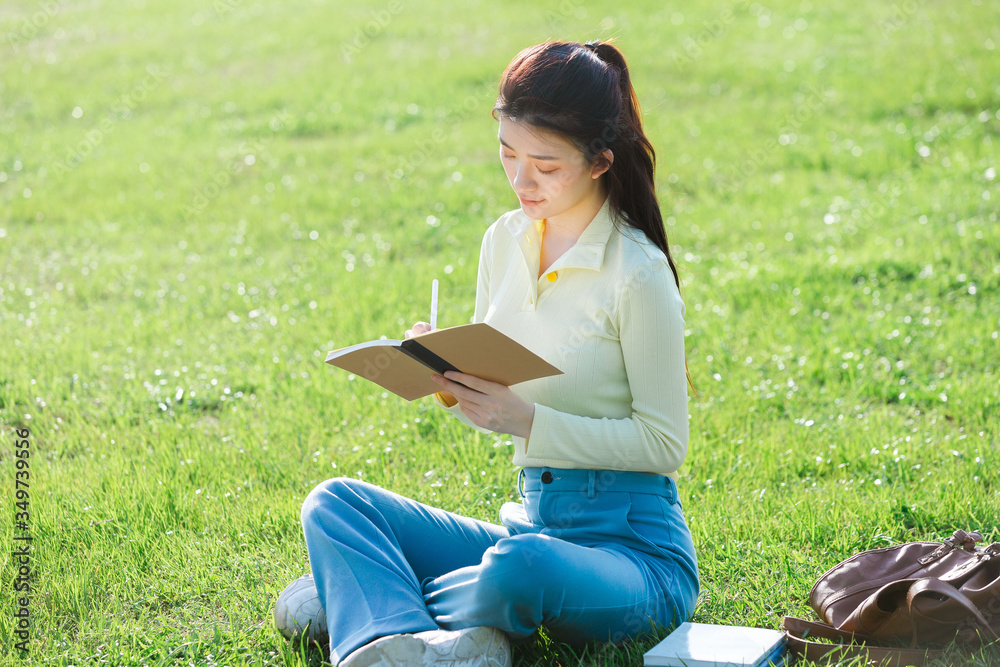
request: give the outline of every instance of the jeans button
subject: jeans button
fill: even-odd
[[[544,471],[541,476],[541,481],[545,484],[550,484],[553,480],[553,474],[549,471]]]

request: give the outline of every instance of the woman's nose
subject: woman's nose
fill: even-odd
[[[525,192],[532,191],[535,187],[535,181],[531,177],[528,168],[517,167],[512,185],[517,192]]]

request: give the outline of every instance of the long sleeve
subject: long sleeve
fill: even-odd
[[[433,394],[433,398],[437,405],[449,412],[463,423],[482,433],[493,433],[488,429],[482,428],[474,423],[462,411],[457,402],[453,405],[449,406],[442,402],[440,398],[437,394]]]

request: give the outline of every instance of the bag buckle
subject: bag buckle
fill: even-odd
[[[996,557],[1000,557],[1000,542],[995,542],[986,547],[977,548],[977,553],[984,558],[989,559]]]
[[[966,551],[971,552],[976,552],[976,543],[982,541],[984,537],[977,531],[969,532],[959,529],[954,532],[953,536],[945,539],[943,542],[953,548],[961,548]]]

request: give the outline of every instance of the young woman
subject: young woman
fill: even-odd
[[[549,637],[566,642],[619,641],[656,628],[671,628],[690,617],[699,589],[695,552],[678,497],[675,473],[686,455],[688,432],[683,307],[654,189],[654,151],[643,131],[640,111],[622,53],[609,43],[548,42],[522,51],[505,70],[493,114],[499,123],[500,158],[520,205],[488,228],[482,244],[474,320],[491,324],[562,370],[563,374],[508,387],[455,372],[434,378],[442,385],[436,401],[473,428],[512,435],[522,503],[505,503],[496,526],[423,505],[356,479],[334,478],[314,488],[303,505],[302,521],[313,574],[328,621],[332,662],[350,667],[450,664],[497,666],[511,663],[507,639],[528,637],[544,624]],[[418,322],[406,335],[428,332],[430,325]]]

